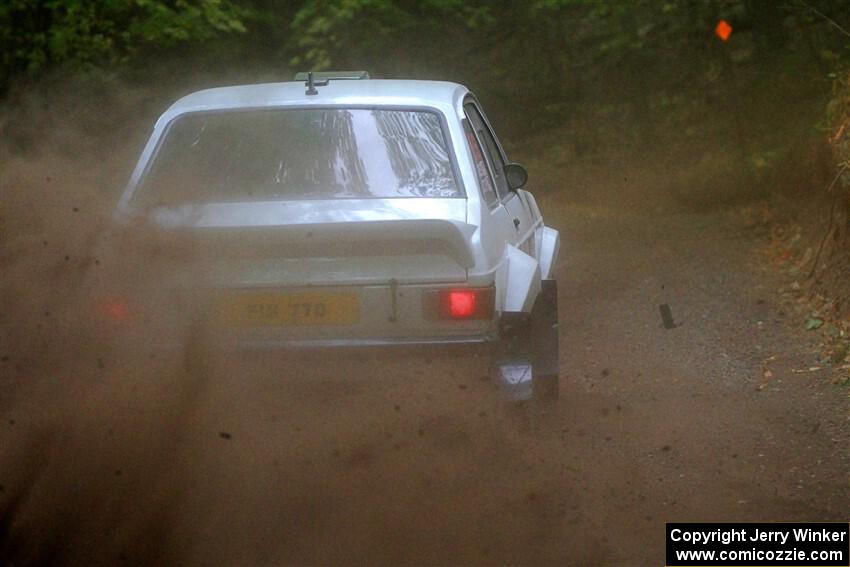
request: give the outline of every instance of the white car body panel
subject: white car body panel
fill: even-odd
[[[498,268],[497,282],[504,282],[502,286],[496,286],[499,291],[497,296],[502,298],[500,311],[509,312],[530,312],[534,302],[541,288],[540,265],[536,259],[523,252],[514,246],[508,245],[505,252],[505,259]]]
[[[541,277],[544,279],[554,279],[555,262],[560,252],[560,236],[558,231],[549,227],[544,226],[538,232],[539,241],[537,247],[541,271]]]

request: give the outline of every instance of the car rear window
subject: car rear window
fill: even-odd
[[[463,197],[463,192],[456,178],[441,119],[436,113],[427,111],[338,108],[324,108],[193,113],[180,117],[171,123],[133,200],[149,206],[234,201],[292,200],[414,197]]]

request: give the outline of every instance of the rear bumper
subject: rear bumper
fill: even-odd
[[[221,345],[225,347],[230,346],[238,350],[307,349],[334,348],[338,349],[380,347],[410,347],[423,346],[427,347],[440,346],[483,345],[492,344],[497,341],[496,337],[475,335],[477,336],[435,337],[397,337],[373,338],[321,339],[277,339],[255,340],[237,340],[231,343],[222,340]]]
[[[180,352],[191,342],[198,339],[209,348],[218,351],[228,352],[285,351],[317,351],[371,349],[385,349],[400,350],[481,346],[486,347],[497,343],[499,339],[496,334],[474,334],[450,336],[355,337],[303,338],[268,335],[262,337],[225,333],[218,333],[208,328],[199,328],[194,332],[199,334],[193,337],[193,331],[187,329],[181,333],[164,333],[130,334],[118,333],[113,335],[114,343],[124,349],[154,352]]]
[[[177,351],[197,338],[210,347],[220,350],[256,350],[378,347],[459,345],[497,342],[499,335],[499,318],[451,321],[425,317],[423,309],[424,295],[441,286],[398,286],[397,291],[390,286],[365,286],[358,289],[359,313],[356,320],[334,325],[294,324],[248,326],[228,321],[216,301],[222,292],[201,289],[194,292],[127,295],[130,299],[129,314],[121,320],[99,320],[95,322],[102,335],[125,347],[159,351]],[[350,293],[345,287],[327,287],[320,291]],[[299,293],[304,290],[287,290],[280,293]],[[311,294],[320,288],[311,288]]]

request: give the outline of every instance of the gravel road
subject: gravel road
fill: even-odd
[[[55,564],[454,564],[661,565],[666,521],[846,521],[850,507],[847,394],[818,373],[794,373],[812,365],[811,337],[791,327],[780,314],[775,290],[781,284],[757,265],[758,235],[728,212],[696,213],[668,208],[646,212],[613,199],[579,203],[549,194],[539,198],[550,222],[562,230],[564,243],[560,265],[561,400],[544,414],[503,406],[486,377],[486,362],[462,351],[386,354],[374,351],[339,356],[264,354],[220,362],[211,375],[169,360],[95,359],[82,355],[61,325],[42,329],[5,317],[0,386],[0,559],[15,565]],[[11,272],[45,280],[4,282],[4,305],[19,317],[38,318],[63,287],[45,285],[49,269]],[[662,322],[661,305],[669,306],[672,324]],[[22,256],[7,253],[7,266]]]

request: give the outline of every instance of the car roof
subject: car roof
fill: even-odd
[[[186,112],[288,106],[358,105],[432,107],[458,107],[469,92],[463,85],[450,82],[415,80],[382,80],[366,79],[354,80],[330,80],[326,86],[317,86],[318,95],[307,95],[304,82],[285,82],[221,87],[202,90],[185,96],[174,103],[163,116],[170,118]]]

